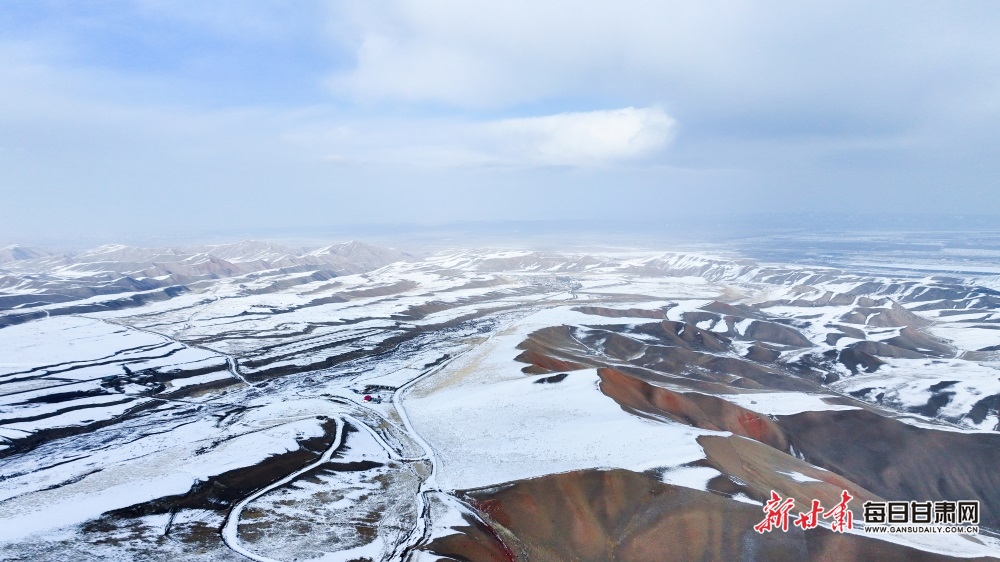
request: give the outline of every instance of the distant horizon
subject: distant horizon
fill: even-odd
[[[936,272],[957,271],[989,276],[1000,274],[1000,222],[991,216],[935,217],[935,222],[916,215],[834,217],[823,223],[815,217],[768,215],[768,222],[756,215],[715,223],[701,223],[697,229],[647,223],[604,224],[602,233],[585,221],[504,221],[453,223],[445,225],[397,225],[384,229],[344,229],[338,233],[322,229],[293,231],[274,229],[252,233],[217,233],[200,237],[190,232],[186,237],[148,237],[143,239],[41,244],[1,243],[0,251],[17,247],[73,256],[112,245],[143,250],[176,250],[197,254],[211,247],[232,247],[247,241],[279,247],[301,256],[320,249],[353,241],[381,248],[392,248],[420,258],[441,252],[458,251],[521,251],[584,255],[649,254],[672,253],[712,256],[729,259],[748,259],[761,263],[783,263],[829,267],[850,267],[861,263],[872,269]],[[0,272],[11,264],[0,261]]]
[[[711,217],[672,217],[669,221],[647,220],[616,221],[570,220],[521,220],[459,221],[430,224],[411,223],[304,227],[296,228],[256,227],[252,230],[214,229],[168,233],[137,233],[113,235],[31,236],[18,239],[0,236],[0,247],[19,246],[71,250],[81,250],[116,244],[144,248],[228,244],[254,240],[298,247],[315,247],[354,240],[381,245],[403,244],[439,246],[471,247],[493,244],[521,246],[525,243],[564,246],[566,242],[592,245],[603,239],[616,246],[629,247],[630,241],[639,247],[676,243],[723,243],[729,240],[780,235],[885,234],[892,233],[914,237],[944,233],[1000,232],[1000,215],[986,214],[868,213],[745,213]]]

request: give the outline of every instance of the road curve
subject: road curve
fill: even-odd
[[[271,491],[287,484],[307,472],[330,461],[334,452],[341,446],[343,440],[345,423],[342,419],[336,418],[337,427],[335,440],[318,460],[259,490],[236,504],[230,511],[222,527],[221,535],[226,545],[232,550],[252,560],[259,562],[281,562],[255,553],[241,546],[238,535],[238,527],[241,513],[249,503]]]

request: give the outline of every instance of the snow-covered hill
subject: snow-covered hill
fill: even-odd
[[[13,310],[28,314],[27,318],[38,317],[31,310],[47,304],[75,302],[98,296],[143,291],[160,291],[149,298],[167,298],[180,287],[207,281],[255,274],[277,276],[302,271],[318,272],[330,276],[361,273],[412,257],[399,251],[354,241],[332,245],[316,250],[300,250],[260,241],[249,240],[231,244],[178,248],[139,248],[121,245],[107,245],[80,252],[51,252],[39,249],[11,246],[0,250],[0,311]],[[129,306],[128,301],[119,299],[119,306]]]

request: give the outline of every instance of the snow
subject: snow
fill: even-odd
[[[42,403],[10,405],[6,404],[0,405],[0,416],[9,420],[13,420],[35,416],[51,415],[61,410],[79,407],[84,405],[99,411],[102,404],[121,401],[130,397],[124,394],[112,393],[107,395],[90,396],[75,400],[49,404]],[[1,399],[11,399],[10,395]],[[80,410],[80,412],[87,412],[87,410]],[[21,398],[17,394],[15,398]]]
[[[649,318],[610,318],[571,311],[581,305],[666,311],[675,322],[716,299],[735,304],[819,299],[852,291],[871,280],[886,288],[865,295],[889,306],[889,297],[912,309],[935,301],[906,302],[906,298],[944,285],[934,278],[862,276],[816,267],[767,265],[697,254],[558,255],[524,251],[446,252],[419,262],[397,262],[367,273],[314,282],[310,272],[284,273],[274,269],[191,285],[192,292],[139,307],[78,316],[55,316],[0,329],[0,413],[8,421],[44,414],[43,419],[0,426],[0,451],[31,432],[109,419],[141,404],[149,408],[134,418],[2,459],[0,542],[53,533],[109,510],[188,490],[193,483],[298,447],[298,442],[322,431],[317,414],[351,421],[361,432],[351,434],[342,458],[366,458],[400,464],[428,456],[436,465],[423,484],[435,517],[432,537],[454,533],[471,514],[464,505],[433,489],[468,489],[579,469],[658,470],[664,482],[702,490],[718,470],[689,465],[705,456],[695,439],[704,434],[728,435],[630,415],[600,391],[594,370],[573,371],[559,384],[538,384],[520,372],[517,346],[531,331],[550,326],[637,325],[656,321]],[[867,388],[884,396],[884,407],[904,410],[927,403],[931,386],[952,380],[941,423],[911,415],[897,420],[948,431],[985,432],[1000,424],[995,413],[976,425],[966,416],[975,403],[1000,392],[1000,364],[989,354],[961,354],[1000,343],[1000,331],[988,327],[999,315],[988,308],[971,308],[956,315],[919,311],[935,323],[927,332],[953,341],[960,351],[955,359],[891,359],[875,373],[850,374],[841,364],[828,367],[843,376],[827,393],[749,392],[715,395],[763,415],[787,415],[808,411],[857,409],[826,401]],[[369,350],[415,326],[428,328],[417,350],[396,350],[347,365],[271,379],[266,387],[238,385],[199,397],[174,400],[135,396],[147,388],[126,384],[126,392],[46,404],[48,394],[99,390],[102,377],[151,367],[162,374],[217,366],[219,371],[168,381],[168,391],[230,378],[226,357],[238,359],[247,374],[281,366],[302,366],[353,350]],[[840,306],[774,305],[762,313],[790,320],[816,347],[782,354],[785,362],[862,341],[844,336],[831,346],[824,341],[857,305]],[[327,507],[345,512],[359,505],[366,483],[346,477],[330,483],[353,488]],[[304,501],[309,486],[298,482],[245,500],[244,505],[283,498]],[[404,388],[395,394],[385,390],[382,404],[362,405],[356,392],[367,383]],[[284,260],[295,256],[285,250],[247,242],[247,259]],[[324,558],[378,557],[386,544],[373,541]],[[86,279],[113,261],[60,269],[62,276]],[[469,323],[445,330],[433,326],[490,310],[492,323]],[[155,255],[112,246],[94,254],[104,260]],[[854,325],[872,342],[893,338],[901,330]],[[207,253],[174,257],[189,268],[208,263]],[[699,321],[697,328],[724,333],[730,329],[722,319]],[[402,314],[431,303],[448,307],[423,316]],[[447,354],[451,357],[417,383],[409,384]],[[782,474],[800,483],[816,480],[793,470]],[[3,287],[28,294],[38,285],[22,283]],[[982,306],[982,295],[972,294],[960,307]],[[742,356],[752,342],[732,341],[732,350]],[[754,319],[737,321],[736,331],[743,335]],[[75,301],[85,303],[121,298],[121,294]],[[245,365],[248,360],[273,361],[254,370]],[[958,542],[944,549],[962,556],[964,544]],[[939,552],[938,543],[918,547]]]
[[[1000,325],[994,325],[994,329],[983,326],[957,325],[951,324],[949,325],[936,325],[929,329],[936,336],[949,340],[962,350],[973,351],[989,347],[1000,345],[1000,329]],[[955,320],[952,316],[946,320]]]
[[[22,422],[12,422],[4,424],[4,428],[33,432],[54,428],[82,425],[96,421],[110,419],[122,415],[131,409],[147,402],[147,399],[137,399],[121,404],[105,406],[97,406],[71,411],[37,420]],[[119,399],[124,398],[119,395]]]
[[[171,390],[175,390],[191,386],[206,384],[225,379],[231,379],[232,375],[227,371],[211,373],[190,377],[172,379],[169,384]]]
[[[228,516],[221,532],[226,544],[235,551],[253,560],[260,562],[271,562],[272,559],[258,555],[242,546],[238,537],[237,531],[240,517],[245,506],[267,493],[291,482],[300,476],[328,462],[333,454],[341,444],[343,437],[343,422],[338,420],[336,438],[332,445],[326,449],[319,459],[267,486],[240,501],[233,507]]]
[[[937,417],[954,420],[964,425],[981,429],[991,429],[1000,422],[994,414],[989,415],[978,425],[974,425],[971,419],[965,416],[978,401],[989,396],[1000,394],[1000,369],[993,365],[960,360],[887,359],[887,363],[874,373],[864,373],[845,378],[831,385],[833,389],[845,394],[870,388],[869,397],[882,392],[882,403],[893,404],[904,410],[925,405],[934,393],[929,389],[934,385],[952,381],[956,382],[937,391],[950,394],[950,400],[938,412]]]
[[[707,487],[710,480],[723,474],[717,470],[710,467],[693,466],[689,467],[681,466],[665,471],[660,480],[665,483],[704,491],[708,491]]]
[[[0,438],[11,439],[15,439],[23,437],[30,433],[23,430],[14,429],[6,426],[0,426]]]
[[[701,448],[694,440],[699,435],[708,433],[677,424],[667,424],[640,419],[623,412],[619,406],[598,391],[596,372],[575,373],[557,385],[537,385],[527,378],[484,385],[481,389],[463,388],[440,391],[431,399],[410,399],[408,405],[416,430],[427,438],[440,459],[439,484],[447,489],[468,489],[554,473],[586,468],[615,467],[637,470],[685,463],[704,458]]]
[[[122,351],[169,343],[167,339],[144,332],[136,331],[87,318],[62,316],[48,318],[0,329],[0,375],[22,371],[47,365],[58,365],[66,363],[81,363],[114,356]]]
[[[297,441],[323,434],[316,414],[331,415],[341,411],[341,406],[323,400],[307,399],[269,404],[247,410],[230,426],[221,432],[214,428],[214,419],[205,419],[177,427],[168,432],[152,434],[145,438],[116,448],[96,450],[74,462],[65,463],[35,474],[29,473],[6,480],[0,490],[0,501],[6,500],[0,515],[0,541],[10,541],[85,521],[108,511],[187,491],[197,481],[237,468],[255,465],[271,455],[298,449]],[[218,438],[225,439],[219,445],[212,444]],[[195,453],[207,445],[209,450]],[[101,467],[95,473],[91,467]]]
[[[449,495],[439,493],[433,495],[431,505],[433,526],[431,536],[431,540],[462,533],[456,528],[469,526],[469,520],[474,521],[478,519],[477,515],[454,497]]]
[[[406,407],[415,430],[430,444],[438,460],[437,483],[445,489],[469,489],[548,474],[588,468],[623,468],[640,471],[650,468],[676,466],[705,457],[695,438],[701,434],[726,434],[696,429],[680,424],[651,421],[628,414],[598,389],[599,376],[592,370],[574,372],[560,383],[540,385],[522,374],[513,358],[520,352],[515,347],[530,332],[543,326],[562,324],[581,314],[563,309],[549,310],[534,314],[477,347],[414,388],[406,397]]]
[[[711,300],[696,299],[698,300],[682,300],[676,303],[676,306],[671,307],[667,312],[667,319],[676,322],[683,322],[683,313],[697,311],[712,302]]]
[[[793,392],[758,392],[756,393],[726,394],[717,394],[716,396],[732,403],[761,414],[770,415],[791,415],[803,412],[816,411],[831,411],[860,409],[859,407],[828,403],[823,398],[841,398],[834,395],[822,395]]]
[[[747,318],[748,319],[742,319],[738,321],[734,324],[734,329],[740,336],[744,335],[751,324],[755,322],[755,320]]]
[[[807,482],[822,482],[821,480],[814,478],[808,476],[799,472],[795,471],[776,471],[779,473],[789,477],[796,482],[802,483]]]

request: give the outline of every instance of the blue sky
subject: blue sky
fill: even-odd
[[[283,228],[494,220],[663,220],[753,212],[1000,213],[1000,5],[992,2],[613,2],[321,2],[213,1],[61,2],[0,1],[0,241],[84,237],[110,239],[140,232],[259,231]]]

